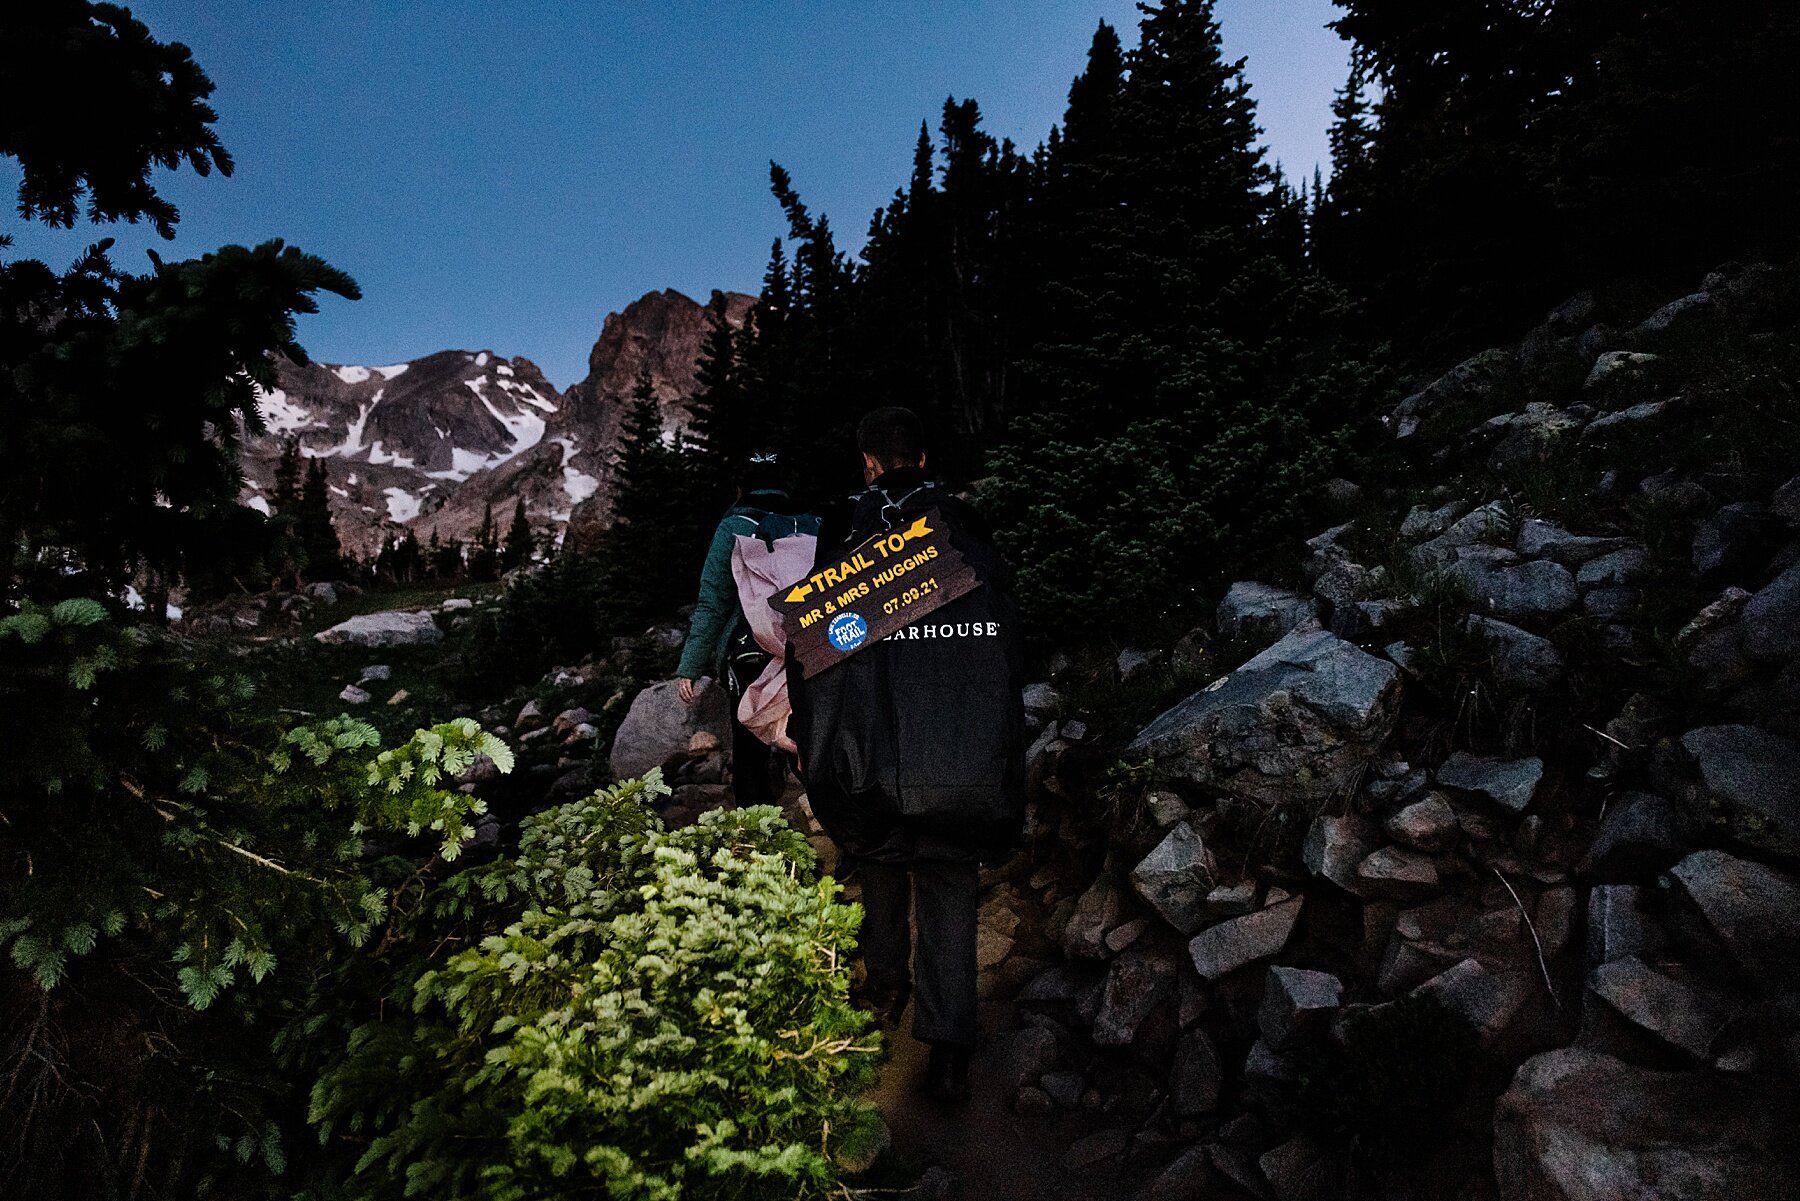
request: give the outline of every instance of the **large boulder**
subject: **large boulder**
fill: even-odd
[[[1143,900],[1178,931],[1188,935],[1198,928],[1206,916],[1206,899],[1214,884],[1214,861],[1198,833],[1185,821],[1172,826],[1164,838],[1131,872],[1132,884]]]
[[[1459,751],[1452,754],[1437,770],[1436,777],[1441,786],[1482,795],[1512,814],[1522,814],[1532,801],[1543,775],[1543,761],[1538,758],[1500,759]]]
[[[358,615],[315,634],[315,640],[328,645],[348,645],[369,649],[437,644],[444,637],[429,611],[389,611]]]
[[[1411,437],[1426,416],[1451,401],[1466,400],[1479,404],[1493,398],[1517,376],[1517,354],[1510,348],[1493,348],[1481,352],[1459,364],[1416,393],[1402,400],[1389,420],[1397,438]]]
[[[1184,779],[1211,792],[1235,795],[1269,805],[1321,802],[1345,789],[1391,732],[1399,707],[1402,679],[1398,668],[1321,629],[1295,630],[1233,672],[1156,718],[1134,740],[1129,753],[1153,758],[1161,774]]]
[[[1800,658],[1800,564],[1787,569],[1750,598],[1744,606],[1740,617],[1743,651],[1753,658],[1775,660]]]
[[[1680,747],[1692,759],[1699,776],[1697,798],[1718,810],[1727,819],[1738,842],[1757,850],[1800,859],[1800,743],[1747,725],[1720,725],[1694,729],[1681,736]]]
[[[1240,581],[1232,584],[1218,606],[1216,617],[1220,634],[1226,638],[1272,642],[1319,615],[1316,603],[1310,598],[1287,589],[1252,581]]]
[[[1711,996],[1661,972],[1655,971],[1636,957],[1626,956],[1597,966],[1589,977],[1588,988],[1627,1021],[1697,1060],[1706,1060],[1712,1054],[1714,1043],[1732,1016],[1730,1009]]]
[[[1557,617],[1573,608],[1579,599],[1575,579],[1563,565],[1546,560],[1533,560],[1508,567],[1476,560],[1458,560],[1447,572],[1467,588],[1473,601],[1486,612],[1507,621],[1546,620]]]
[[[1488,649],[1492,672],[1499,685],[1508,692],[1529,693],[1542,692],[1554,686],[1563,675],[1564,661],[1561,654],[1549,640],[1498,619],[1472,614],[1465,619],[1465,629],[1482,640]]]
[[[1716,849],[1690,853],[1670,873],[1682,891],[1691,900],[1730,956],[1750,975],[1763,980],[1795,977],[1793,931],[1800,926],[1800,880],[1763,864],[1737,858]]]
[[[729,737],[728,701],[723,691],[710,680],[698,680],[693,705],[684,704],[677,693],[676,680],[659,681],[638,692],[615,736],[610,759],[610,768],[617,779],[635,778],[677,756],[686,756],[695,733],[710,733],[723,745]]]
[[[1800,1193],[1789,1126],[1761,1087],[1720,1073],[1676,1073],[1641,1068],[1592,1051],[1570,1046],[1539,1055],[1523,1063],[1494,1111],[1494,1166],[1500,1201],[1773,1201]]]
[[[1205,980],[1213,981],[1249,963],[1276,955],[1284,948],[1298,919],[1303,900],[1295,897],[1247,915],[1227,920],[1203,930],[1189,942],[1189,953],[1200,976]]]

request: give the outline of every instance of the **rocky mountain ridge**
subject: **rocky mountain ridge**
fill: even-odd
[[[305,457],[327,460],[333,519],[346,550],[368,560],[389,534],[411,527],[420,539],[471,539],[490,505],[502,526],[520,499],[533,526],[557,539],[572,521],[591,528],[605,519],[623,407],[641,372],[647,371],[664,414],[665,437],[685,429],[707,322],[705,306],[673,290],[654,292],[607,316],[590,358],[590,375],[564,395],[528,360],[487,351],[449,350],[382,367],[281,362],[276,386],[262,394],[261,409],[268,433],[243,440],[244,503],[267,513],[283,443],[296,438]],[[727,319],[741,325],[754,297],[725,294]]]

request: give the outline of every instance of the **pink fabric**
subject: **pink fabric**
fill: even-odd
[[[792,753],[798,749],[786,733],[791,707],[787,693],[784,656],[786,645],[779,619],[769,605],[770,598],[806,576],[812,568],[817,539],[810,535],[794,535],[776,540],[772,547],[756,536],[737,535],[732,558],[732,570],[737,592],[756,643],[773,657],[755,681],[746,688],[738,703],[737,720],[769,746]]]

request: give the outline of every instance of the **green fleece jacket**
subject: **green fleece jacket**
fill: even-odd
[[[730,640],[743,618],[731,566],[737,536],[756,534],[763,518],[786,504],[786,494],[751,492],[728,510],[715,531],[702,568],[696,607],[677,670],[678,678],[696,679],[706,675],[720,680]],[[818,532],[818,519],[810,515],[789,516],[775,535]]]

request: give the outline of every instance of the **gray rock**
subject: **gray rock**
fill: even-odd
[[[1103,872],[1081,896],[1062,936],[1064,954],[1073,959],[1105,959],[1108,954],[1105,935],[1122,922],[1126,895],[1115,876]]]
[[[615,736],[610,757],[610,768],[616,779],[633,779],[677,756],[685,756],[694,733],[709,732],[724,746],[729,736],[728,702],[723,690],[705,678],[696,684],[695,703],[686,706],[676,693],[676,681],[666,680],[650,685],[637,694]]]
[[[1058,1106],[1064,1109],[1075,1109],[1085,1088],[1085,1081],[1081,1074],[1076,1072],[1049,1072],[1042,1077],[1040,1083],[1042,1090]]]
[[[1135,648],[1127,648],[1120,651],[1115,660],[1115,673],[1120,682],[1129,683],[1149,674],[1162,658],[1160,652],[1146,650]]]
[[[1774,1201],[1800,1194],[1791,1156],[1791,1126],[1754,1086],[1722,1074],[1654,1071],[1575,1046],[1546,1052],[1524,1062],[1495,1108],[1493,1163],[1500,1201]]]
[[[1269,969],[1261,1003],[1258,1010],[1258,1026],[1264,1042],[1274,1051],[1286,1051],[1326,1026],[1332,1013],[1341,1004],[1342,984],[1336,977],[1327,973],[1274,965]]]
[[[303,590],[303,595],[310,599],[329,605],[336,604],[340,598],[337,585],[328,581],[317,581],[306,585]]]
[[[513,722],[513,728],[516,733],[539,729],[547,725],[549,718],[540,701],[534,698],[526,702],[520,709]]]
[[[1388,818],[1384,825],[1387,834],[1404,845],[1429,854],[1434,854],[1453,849],[1459,837],[1460,830],[1456,813],[1440,794],[1433,793],[1418,801],[1406,806]]]
[[[1514,471],[1530,463],[1548,459],[1565,443],[1572,442],[1585,423],[1585,416],[1571,410],[1563,410],[1544,402],[1530,402],[1523,411],[1492,418],[1475,432],[1477,441],[1497,437],[1498,441],[1488,458],[1488,466],[1491,471],[1502,474]]]
[[[1547,558],[1566,567],[1577,567],[1595,557],[1621,548],[1627,543],[1624,538],[1577,535],[1551,522],[1537,518],[1530,518],[1521,523],[1516,541],[1516,549],[1527,558]]]
[[[1211,1159],[1213,1147],[1205,1143],[1196,1143],[1186,1149],[1161,1171],[1142,1194],[1141,1201],[1187,1201],[1208,1196],[1216,1176]]]
[[[1749,580],[1759,575],[1785,534],[1784,523],[1762,504],[1735,503],[1724,506],[1699,523],[1692,543],[1692,564],[1698,575],[1707,580],[1737,579]]]
[[[1201,931],[1188,944],[1189,953],[1200,976],[1211,982],[1247,964],[1280,953],[1291,935],[1303,904],[1303,898],[1295,898],[1241,917],[1230,919]]]
[[[1627,1020],[1697,1059],[1709,1059],[1715,1041],[1731,1016],[1728,1010],[1679,981],[1653,970],[1636,957],[1624,957],[1598,966],[1588,978],[1588,988]]]
[[[1060,1055],[1056,1037],[1050,1030],[1037,1026],[1030,1026],[1012,1033],[1006,1049],[1009,1079],[1014,1090],[1034,1085],[1046,1074],[1055,1070]]]
[[[1170,828],[1166,836],[1131,872],[1131,883],[1141,898],[1172,926],[1184,934],[1194,932],[1204,920],[1206,898],[1213,885],[1214,863],[1199,834],[1187,822],[1179,822]]]
[[[1575,580],[1564,566],[1545,560],[1533,560],[1511,567],[1494,567],[1474,561],[1459,560],[1448,569],[1450,575],[1462,582],[1477,605],[1489,614],[1508,621],[1535,621],[1552,619],[1573,608],[1578,599]]]
[[[1412,553],[1413,563],[1422,568],[1445,565],[1455,560],[1455,550],[1479,543],[1498,545],[1512,540],[1511,519],[1499,503],[1489,503],[1480,506],[1453,523],[1442,533],[1415,547]]]
[[[443,634],[427,611],[386,611],[355,616],[314,635],[316,641],[329,645],[347,645],[370,649],[405,646],[434,645],[442,641]]]
[[[1581,587],[1614,587],[1638,584],[1650,576],[1652,564],[1648,555],[1641,547],[1627,546],[1591,560],[1581,566],[1576,578]]]
[[[1303,861],[1311,873],[1324,877],[1347,891],[1356,889],[1356,868],[1379,844],[1379,836],[1371,822],[1357,814],[1334,816],[1320,814],[1310,826],[1302,847]]]
[[[1348,641],[1357,642],[1367,641],[1387,630],[1413,610],[1414,606],[1410,600],[1397,598],[1359,600],[1349,604],[1334,607],[1329,624],[1330,629],[1333,634]]]
[[[377,681],[387,681],[391,679],[392,673],[391,666],[384,664],[370,664],[363,668],[358,683],[362,684]]]
[[[1256,881],[1247,878],[1234,885],[1218,885],[1207,895],[1206,910],[1208,917],[1229,917],[1241,915],[1256,910]]]
[[[346,685],[339,694],[339,699],[349,704],[358,705],[368,703],[371,699],[371,693],[355,685]]]
[[[1402,686],[1398,668],[1323,630],[1295,630],[1229,675],[1156,718],[1131,744],[1130,754],[1153,757],[1160,771],[1207,789],[1270,805],[1320,802],[1346,788],[1371,754],[1386,740],[1396,718]]]
[[[1674,400],[1654,400],[1637,403],[1621,410],[1598,417],[1587,425],[1580,434],[1579,444],[1585,453],[1627,446],[1634,441],[1651,437],[1677,408]]]
[[[1787,569],[1751,597],[1743,608],[1740,619],[1743,652],[1756,660],[1788,660],[1800,658],[1800,564]]]
[[[1070,1171],[1078,1171],[1109,1160],[1123,1157],[1130,1142],[1131,1130],[1122,1127],[1100,1131],[1082,1138],[1069,1147],[1063,1158],[1063,1166]]]
[[[1522,814],[1531,802],[1543,774],[1543,761],[1536,757],[1505,760],[1458,751],[1452,754],[1436,772],[1437,782],[1442,786],[1483,795],[1513,814]]]
[[[1301,625],[1318,617],[1317,605],[1312,599],[1287,589],[1252,581],[1240,581],[1232,584],[1218,606],[1216,617],[1219,632],[1224,638],[1257,641],[1265,644],[1275,641]]]
[[[1583,879],[1604,884],[1647,883],[1681,859],[1688,849],[1678,828],[1674,807],[1664,796],[1631,790],[1611,800],[1578,870]]]
[[[1750,849],[1800,857],[1800,744],[1745,724],[1702,727],[1681,736],[1680,747],[1694,762],[1699,772],[1702,798],[1723,811],[1737,840]]]
[[[1176,979],[1176,964],[1158,956],[1128,951],[1114,961],[1109,972],[1100,1010],[1093,1023],[1092,1037],[1097,1046],[1128,1046],[1135,1037],[1139,1026],[1155,1007],[1173,995]]]
[[[1711,493],[1698,483],[1681,475],[1677,469],[1672,469],[1644,479],[1639,483],[1639,492],[1674,515],[1689,515],[1711,507],[1715,504]]]
[[[1401,538],[1411,540],[1438,536],[1471,508],[1469,501],[1458,499],[1434,509],[1426,505],[1415,505],[1403,520],[1399,528]]]
[[[1542,692],[1554,686],[1562,678],[1564,663],[1561,654],[1551,642],[1509,623],[1492,618],[1471,614],[1464,620],[1465,629],[1483,640],[1491,656],[1491,668],[1498,685],[1507,692],[1526,693]]]
[[[1642,602],[1642,592],[1639,588],[1623,587],[1616,588],[1601,587],[1590,589],[1582,598],[1583,611],[1589,616],[1601,621],[1628,621],[1635,615]]]
[[[563,710],[551,722],[552,733],[559,736],[567,736],[579,726],[593,724],[595,715],[584,708],[576,707]]]
[[[1466,1020],[1484,1044],[1495,1041],[1505,1032],[1530,995],[1533,985],[1527,977],[1515,972],[1494,974],[1478,960],[1470,956],[1413,989],[1413,995],[1432,997]]]
[[[1323,1147],[1308,1135],[1300,1134],[1265,1153],[1257,1160],[1276,1201],[1332,1201],[1339,1193],[1339,1182],[1331,1160]]]
[[[1608,383],[1615,383],[1639,374],[1659,357],[1655,354],[1615,350],[1600,353],[1584,382],[1584,388],[1595,388]]]
[[[1755,978],[1778,979],[1794,974],[1793,932],[1800,923],[1800,881],[1769,866],[1734,857],[1722,851],[1706,850],[1687,855],[1670,873],[1683,892],[1696,904],[1707,924],[1739,966]]]
[[[1677,336],[1694,333],[1710,328],[1716,315],[1714,300],[1710,293],[1702,291],[1679,298],[1666,304],[1626,334],[1627,341],[1634,346],[1653,347],[1665,345]]]
[[[474,601],[469,598],[454,598],[447,598],[440,603],[440,611],[448,613],[472,611],[474,607]]]
[[[1800,527],[1800,475],[1796,475],[1776,490],[1770,500],[1770,510],[1791,526]]]
[[[1215,1047],[1210,1037],[1197,1025],[1184,1030],[1178,1040],[1170,1080],[1171,1100],[1176,1113],[1186,1118],[1208,1113],[1216,1109],[1223,1080],[1222,1071]]]
[[[1259,1037],[1253,1044],[1246,1057],[1243,1073],[1244,1080],[1251,1093],[1261,1100],[1265,1108],[1278,1113],[1289,1106],[1300,1080],[1300,1067],[1296,1057],[1274,1051]]]
[[[1154,789],[1145,794],[1145,807],[1151,819],[1159,829],[1166,829],[1175,823],[1186,819],[1191,811],[1179,795],[1166,790]]]
[[[1026,686],[1022,691],[1022,701],[1025,712],[1029,715],[1045,720],[1052,718],[1057,714],[1061,704],[1060,696],[1053,686],[1048,683],[1037,683]]]
[[[1485,399],[1493,396],[1510,383],[1517,375],[1517,354],[1510,348],[1493,348],[1481,352],[1462,362],[1413,395],[1402,400],[1388,420],[1397,438],[1409,437],[1415,433],[1423,419],[1449,401],[1460,399]]]
[[[1430,856],[1414,850],[1389,846],[1373,852],[1359,864],[1356,873],[1356,893],[1368,899],[1410,901],[1423,899],[1440,891],[1439,877],[1435,865]]]
[[[1588,894],[1586,963],[1590,971],[1601,964],[1629,956],[1650,960],[1662,953],[1668,942],[1668,935],[1646,905],[1655,892],[1634,885],[1608,885],[1593,888]]]
[[[1353,523],[1342,523],[1306,540],[1305,544],[1310,552],[1306,568],[1309,579],[1315,579],[1336,563],[1349,561],[1351,557],[1348,549],[1341,545],[1341,540],[1354,529]]]
[[[1151,919],[1139,916],[1116,927],[1106,935],[1105,942],[1108,949],[1115,953],[1122,951],[1137,941],[1151,926]]]

